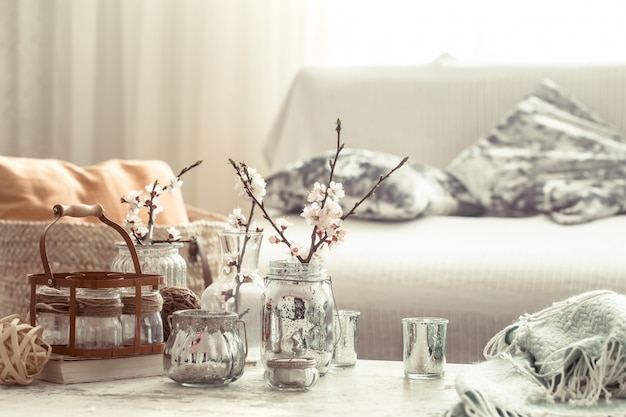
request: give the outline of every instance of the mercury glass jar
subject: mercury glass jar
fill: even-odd
[[[269,368],[268,364],[274,359],[313,358],[316,362],[316,367],[321,377],[328,371],[334,350],[334,300],[330,279],[321,264],[305,264],[282,261],[271,261],[262,300],[263,309],[262,324],[262,362],[265,369]]]
[[[164,350],[163,361],[165,374],[173,380],[184,386],[218,386],[228,384],[237,380],[242,376],[245,368],[246,349],[245,324],[234,312],[211,312],[203,310],[180,310],[174,312],[170,317],[172,330],[169,336]]]
[[[161,314],[163,299],[158,290],[148,289],[142,289],[141,296],[141,311],[139,337],[140,337],[140,344],[152,344],[161,343],[164,341],[163,334],[164,336],[163,322]],[[133,345],[135,342],[136,316],[136,296],[134,288],[128,288],[121,292],[123,307],[121,318],[124,345]]]
[[[263,232],[225,231],[217,231],[222,257],[222,265],[218,278],[203,291],[201,298],[201,308],[210,311],[231,311],[237,313],[239,318],[245,321],[248,341],[248,361],[256,361],[260,360],[261,330],[261,299],[264,285],[258,271],[258,260],[263,236]]]
[[[141,272],[145,274],[155,274],[164,276],[165,286],[172,287],[186,287],[187,265],[184,258],[179,254],[179,249],[183,247],[183,243],[179,242],[174,242],[170,243],[157,243],[150,245],[135,245],[136,252],[141,266]],[[122,272],[129,273],[136,272],[132,260],[129,250],[125,242],[121,242],[114,244],[118,250],[118,254],[112,261],[110,270],[114,272]]]
[[[78,289],[76,295],[76,327],[75,344],[77,348],[92,349],[116,348],[122,346],[122,332],[121,315],[123,306],[119,292],[107,289]]]

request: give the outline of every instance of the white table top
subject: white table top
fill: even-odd
[[[181,386],[164,376],[64,385],[35,380],[30,386],[0,386],[0,414],[15,417],[30,417],[36,415],[72,417],[111,416],[155,417],[198,416],[273,416],[323,417],[328,416],[395,416],[440,416],[459,400],[454,387],[454,377],[465,365],[447,364],[444,378],[433,380],[410,380],[404,377],[402,362],[390,361],[371,361],[359,360],[354,368],[332,368],[311,390],[302,392],[287,392],[272,390],[263,379],[263,369],[261,365],[247,368],[241,379],[224,387],[190,388]]]

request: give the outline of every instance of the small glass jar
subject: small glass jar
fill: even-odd
[[[313,386],[319,378],[319,373],[316,367],[317,362],[314,358],[296,357],[294,358],[280,358],[270,359],[267,364],[264,374],[265,381],[272,387],[279,390],[287,390],[294,391],[307,390]]]
[[[108,289],[79,289],[76,295],[76,326],[75,345],[77,348],[92,349],[117,348],[122,346],[122,332],[121,315],[123,306],[119,292]]]
[[[173,380],[184,386],[215,386],[226,385],[239,379],[244,373],[247,350],[245,323],[233,312],[212,312],[204,310],[179,310],[169,316],[171,331],[166,344],[163,357],[164,373]]]
[[[152,344],[163,343],[164,339],[163,320],[161,314],[163,300],[158,290],[150,289],[142,289],[141,295],[140,344]],[[136,317],[136,298],[135,289],[126,289],[122,294],[123,309],[121,319],[124,345],[134,345],[135,341]]]
[[[37,288],[35,311],[37,316],[36,323],[43,328],[42,339],[50,345],[69,345],[69,290],[65,288],[46,287]]]

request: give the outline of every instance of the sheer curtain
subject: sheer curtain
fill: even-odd
[[[203,159],[205,164],[185,177],[184,196],[188,203],[227,214],[238,202],[233,189],[235,177],[227,162],[229,157],[244,160],[250,165],[265,168],[260,149],[294,74],[303,66],[319,64],[325,57],[326,3],[318,0],[132,0],[0,0],[0,155],[61,158],[83,166],[111,158],[164,159],[176,171],[198,159]]]
[[[191,204],[225,213],[241,202],[233,192],[234,177],[227,158],[241,159],[263,171],[266,166],[260,149],[297,70],[308,65],[414,65],[427,63],[446,53],[467,62],[626,62],[626,48],[622,48],[626,3],[622,0],[598,0],[591,3],[583,0],[528,0],[523,3],[500,0],[279,0],[0,0],[0,154],[33,157],[55,157],[86,166],[109,158],[164,159],[176,170],[201,158],[205,164],[185,178],[184,198]]]

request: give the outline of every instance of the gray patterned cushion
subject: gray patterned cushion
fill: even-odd
[[[448,172],[457,178],[483,206],[488,214],[503,216],[525,216],[545,213],[558,223],[569,224],[585,222],[623,212],[626,201],[626,142],[622,134],[577,100],[560,89],[553,81],[545,80],[535,92],[520,102],[507,117],[487,135],[461,153],[449,166]]]
[[[476,214],[477,208],[474,204],[461,202],[454,196],[465,193],[464,187],[457,180],[436,168],[410,161],[381,184],[376,193],[359,207],[357,217],[362,219],[377,220],[406,220],[425,215],[438,214],[466,214],[471,215]],[[267,194],[265,198],[266,207],[276,209],[284,213],[299,213],[305,205],[308,194],[315,182],[327,183],[330,170],[328,161],[335,155],[333,151],[326,154],[299,161],[267,178]],[[346,196],[340,201],[345,212],[364,196],[378,180],[400,162],[400,157],[384,153],[360,149],[344,149],[340,155],[335,169],[334,180],[343,184]]]

